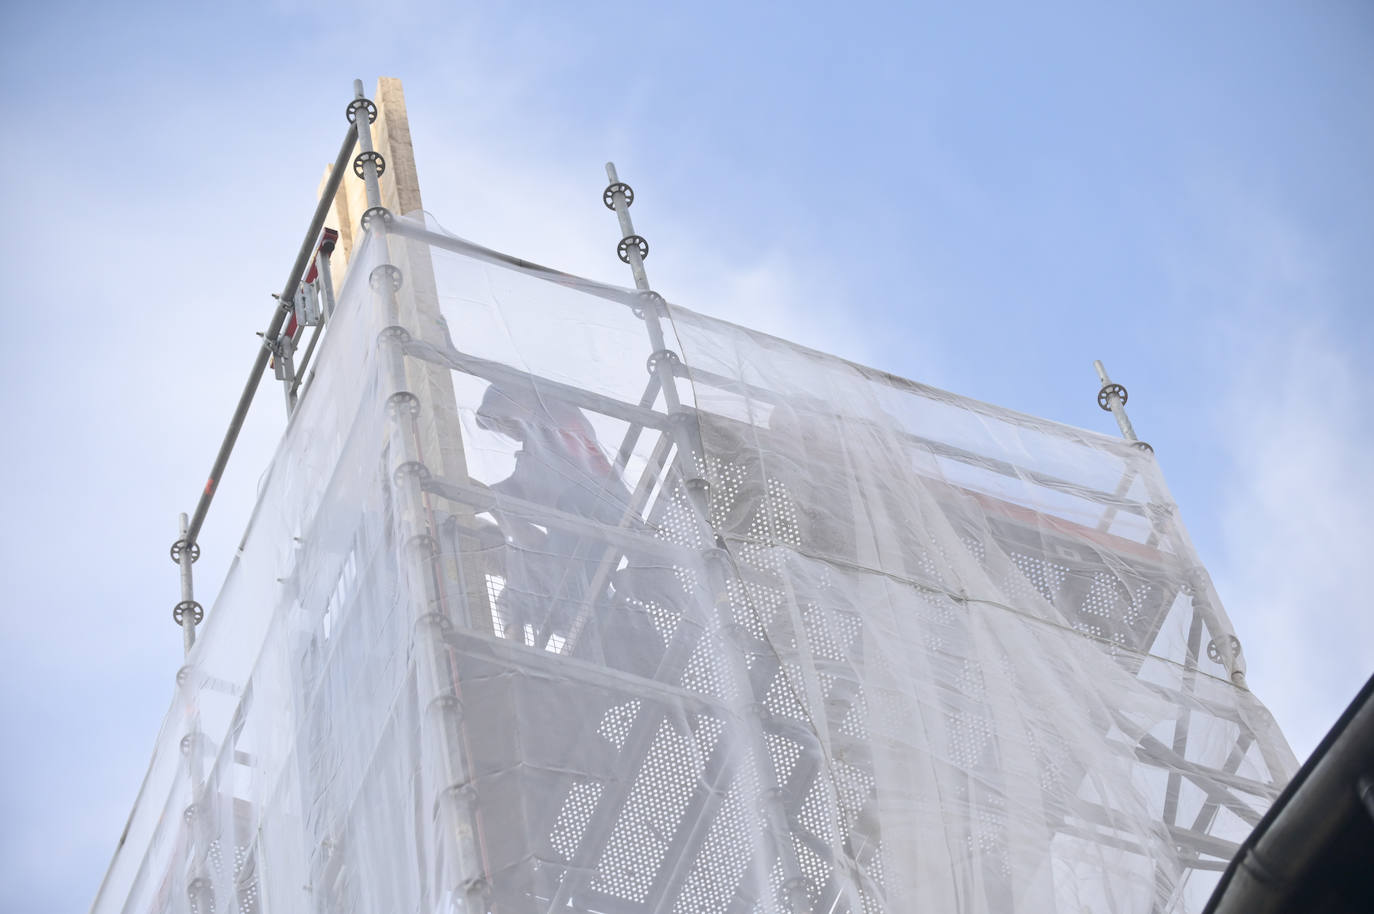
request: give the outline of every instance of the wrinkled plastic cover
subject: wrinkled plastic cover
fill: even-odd
[[[971,401],[634,294],[539,268],[451,238],[417,220],[400,220],[356,249],[310,383],[279,447],[240,551],[182,672],[147,777],[94,909],[98,912],[895,912],[1197,911],[1222,865],[1297,766],[1268,713],[1245,687],[1239,642],[1185,534],[1152,454],[1126,442]]]

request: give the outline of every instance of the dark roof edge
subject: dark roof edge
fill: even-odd
[[[1290,891],[1325,850],[1328,839],[1339,830],[1344,818],[1337,811],[1363,807],[1356,783],[1374,757],[1374,677],[1370,678],[1239,848],[1204,909],[1202,914],[1257,914],[1280,911]]]

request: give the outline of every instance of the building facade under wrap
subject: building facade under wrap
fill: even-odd
[[[466,243],[415,217],[376,217],[356,243],[306,391],[270,468],[242,548],[182,672],[136,807],[94,910],[107,913],[540,914],[1175,912],[1198,910],[1225,863],[1297,766],[1268,712],[1245,687],[1241,645],[1190,543],[1152,454],[1126,441],[995,408],[670,305],[658,296],[578,279]]]

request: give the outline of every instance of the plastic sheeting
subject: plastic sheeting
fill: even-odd
[[[1152,455],[1126,442],[996,408],[884,374],[630,292],[538,268],[399,218],[356,249],[312,382],[285,434],[239,554],[183,671],[135,809],[93,910],[100,912],[851,912],[1153,912],[1198,910],[1221,867],[1297,765],[1268,713],[1245,687],[1239,642],[1188,540]]]

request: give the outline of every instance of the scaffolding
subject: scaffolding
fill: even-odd
[[[647,281],[648,244],[629,219],[634,194],[610,165],[602,202],[615,214],[634,289],[599,284],[484,248],[445,233],[424,215],[383,208],[368,122],[376,110],[359,92],[349,109],[368,206],[336,299],[324,306],[308,396],[284,376],[291,418],[239,556],[198,640],[189,571],[202,510],[177,540],[188,654],[152,765],[94,911],[386,911],[621,914],[721,912],[1153,912],[1198,910],[1233,853],[1297,766],[1273,719],[1245,687],[1241,645],[1184,530],[1152,454],[1128,425],[1124,391],[1099,364],[1099,403],[1121,422],[1124,441],[1020,414],[869,369],[670,304]],[[323,225],[314,225],[281,301],[295,303]]]

